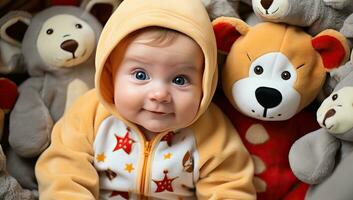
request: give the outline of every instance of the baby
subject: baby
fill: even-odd
[[[217,85],[216,44],[211,23],[200,0],[125,0],[106,23],[99,42],[96,55],[96,88],[79,99],[65,114],[54,127],[51,146],[40,156],[36,166],[36,174],[39,184],[40,199],[186,199],[255,199],[255,191],[252,184],[253,164],[237,133],[229,122],[215,105],[210,103]]]

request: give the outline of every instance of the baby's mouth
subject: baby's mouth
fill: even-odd
[[[170,112],[158,111],[153,110],[143,109],[144,110],[150,113],[158,115],[166,115],[170,114]]]
[[[167,114],[167,113],[155,111],[148,111],[155,114],[161,114],[159,115]]]

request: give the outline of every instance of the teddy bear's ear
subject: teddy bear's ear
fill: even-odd
[[[10,11],[10,12],[3,16],[0,20],[0,37],[5,41],[13,45],[20,46],[21,44],[26,31],[29,26],[32,17],[30,13],[23,11]]]
[[[331,29],[328,29],[323,31],[316,36],[312,39],[312,45],[315,50],[320,54],[323,61],[324,66],[327,71],[329,71],[333,69],[338,67],[343,64],[348,60],[349,56],[349,47],[348,42],[344,36],[340,33],[336,31]]]
[[[81,3],[80,7],[83,8],[89,12],[97,18],[101,23],[103,25],[105,24],[111,15],[114,11],[120,4],[123,0],[83,0]]]
[[[229,53],[230,50],[234,42],[242,35],[246,35],[250,28],[245,22],[239,19],[231,17],[220,17],[218,18],[217,18],[212,22],[214,31],[216,37],[217,47],[219,51],[225,53]]]

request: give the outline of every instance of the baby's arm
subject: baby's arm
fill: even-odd
[[[215,105],[211,105],[207,112],[200,119],[195,125],[195,132],[198,131],[196,135],[198,150],[200,157],[200,178],[196,185],[197,198],[202,200],[205,199],[210,199],[214,200],[218,199],[247,200],[252,200],[256,199],[255,190],[252,182],[254,170],[252,161],[239,136],[229,121]]]
[[[37,162],[35,171],[39,187],[40,199],[50,200],[48,199],[59,200],[63,199],[88,200],[98,199],[99,187],[99,177],[93,165],[93,145],[92,145],[94,133],[94,117],[96,106],[90,100],[94,93],[90,92],[89,94],[82,96],[54,127],[52,134],[52,142],[48,149],[41,155]]]

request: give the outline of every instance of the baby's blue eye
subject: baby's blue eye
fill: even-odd
[[[139,80],[145,80],[149,79],[148,75],[143,71],[136,71],[135,74],[135,78]]]
[[[181,76],[178,76],[173,79],[173,83],[177,84],[178,85],[183,85],[187,83],[187,81],[185,77]]]

